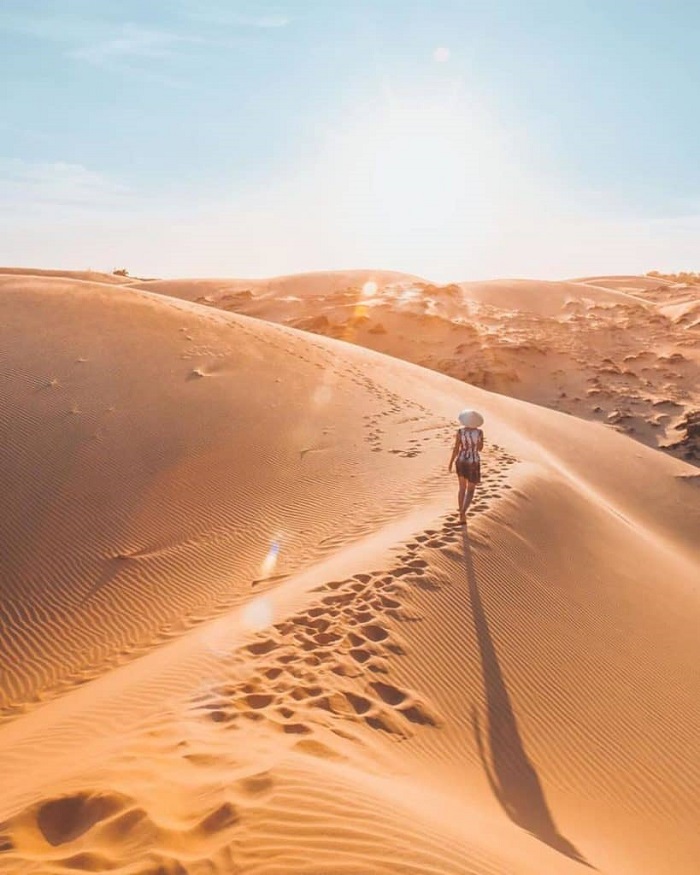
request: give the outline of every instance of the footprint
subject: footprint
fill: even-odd
[[[42,803],[36,811],[36,823],[45,840],[54,847],[71,842],[90,830],[93,826],[120,811],[130,802],[127,798],[114,795],[94,794],[83,792]]]
[[[411,722],[416,724],[432,726],[437,726],[438,724],[437,719],[430,714],[424,707],[415,704],[405,708],[399,709],[400,713]]]
[[[205,817],[198,826],[197,830],[206,834],[217,833],[236,825],[240,819],[239,814],[235,806],[228,802],[225,802]]]
[[[396,717],[392,712],[386,713],[385,712],[375,715],[369,715],[365,718],[365,722],[373,729],[386,732],[391,735],[396,735],[403,739],[410,737],[405,728]]]
[[[372,704],[370,700],[363,696],[352,693],[352,692],[347,691],[343,693],[357,715],[361,715],[365,714],[372,709]]]
[[[289,720],[295,715],[296,711],[288,706],[282,706],[277,709],[277,711],[284,719]]]
[[[254,642],[248,645],[246,649],[253,655],[263,655],[268,653],[275,649],[278,645],[273,639],[266,639],[259,642]]]
[[[392,685],[379,682],[372,682],[370,686],[379,696],[385,703],[393,707],[400,705],[407,697],[407,693]]]
[[[376,624],[367,624],[362,627],[362,631],[366,634],[367,638],[375,643],[385,641],[389,636],[389,632],[384,628]]]
[[[271,792],[274,786],[274,781],[269,772],[263,772],[252,775],[239,779],[236,783],[237,788],[245,795],[251,797],[259,797]]]
[[[256,710],[267,708],[274,700],[274,696],[267,694],[251,694],[246,696],[244,700],[248,706]]]
[[[304,723],[298,722],[296,723],[288,723],[283,726],[283,732],[290,734],[310,734],[312,731],[310,727]]]
[[[348,758],[334,750],[326,744],[314,739],[302,739],[294,745],[294,749],[299,752],[325,760],[335,760],[342,761]]]

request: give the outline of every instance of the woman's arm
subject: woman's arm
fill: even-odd
[[[455,460],[459,452],[460,446],[459,433],[457,433],[451,456],[448,468],[448,472],[451,472]]]
[[[484,438],[483,431],[480,430],[479,433],[478,445],[477,447],[478,451],[482,451],[484,444]]]

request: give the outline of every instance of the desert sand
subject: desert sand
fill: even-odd
[[[0,581],[0,872],[44,875],[73,872],[160,873],[534,875],[597,871],[612,875],[694,875],[700,855],[699,574],[700,489],[691,434],[676,428],[697,401],[698,344],[695,290],[640,278],[591,278],[544,285],[528,281],[436,286],[418,278],[361,272],[268,280],[102,281],[99,276],[18,270],[0,275],[1,447]],[[456,525],[454,476],[446,470],[457,412],[470,405],[486,419],[483,481],[465,527]]]
[[[336,337],[430,368],[476,386],[604,424],[651,446],[692,462],[700,461],[700,284],[675,283],[660,277],[593,277],[568,281],[500,280],[439,286],[409,277],[389,277],[367,271],[356,276],[353,283],[340,290],[339,278],[348,274],[332,274],[324,289],[317,274],[309,287],[304,276],[262,280],[185,280],[136,283],[141,288],[176,296],[231,312],[243,313],[320,334]]]

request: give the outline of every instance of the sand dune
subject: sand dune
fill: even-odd
[[[595,276],[572,279],[571,283],[583,284],[611,290],[615,290],[637,294],[653,291],[659,288],[668,287],[674,284],[670,281],[660,277],[644,275],[613,275],[611,276]]]
[[[482,282],[464,282],[459,284],[468,300],[508,310],[515,310],[525,313],[531,312],[543,316],[551,316],[559,313],[567,303],[575,301],[585,301],[594,304],[643,304],[644,300],[625,290],[619,290],[592,283],[511,279]]]
[[[697,336],[700,288],[649,277],[595,277],[590,283],[514,280],[439,286],[411,279],[377,282],[377,289],[368,294],[362,282],[339,290],[332,274],[324,285],[318,273],[308,288],[305,275],[265,281],[257,288],[242,287],[248,281],[172,281],[141,284],[141,288],[177,295],[218,309],[245,314],[345,340],[427,367],[477,386],[559,410],[619,430],[648,445],[692,461],[700,460],[700,435],[696,424],[700,405],[700,340]]]
[[[278,573],[335,531],[334,512],[343,518],[353,511],[356,526],[368,525],[374,515],[372,479],[379,469],[396,480],[396,506],[415,500],[422,485],[403,482],[406,454],[417,453],[423,443],[410,422],[425,409],[390,400],[389,420],[403,420],[393,430],[387,458],[365,453],[381,446],[382,427],[367,424],[384,397],[357,365],[338,373],[329,351],[285,329],[216,317],[184,304],[166,304],[162,298],[57,280],[0,278],[5,307],[2,347],[8,355],[3,395],[5,499],[14,512],[3,520],[3,542],[14,546],[5,559],[5,618],[22,630],[9,655],[2,697],[20,703],[68,677],[80,679],[83,667],[177,630],[182,618],[240,598],[235,581],[257,578],[268,550],[279,543]],[[197,587],[185,582],[193,556],[200,556]],[[330,488],[342,478],[358,480],[351,493]],[[170,602],[167,616],[149,611],[149,601]],[[294,487],[304,483],[305,501],[300,506]],[[250,373],[260,380],[251,399]],[[115,618],[114,626],[100,622],[107,615]]]
[[[683,300],[670,302],[660,307],[660,312],[675,324],[691,330],[699,331],[700,327],[700,301],[696,298],[688,298]]]
[[[696,469],[602,426],[492,393],[357,346],[146,292],[57,279],[7,277],[0,280],[2,380],[2,686],[6,719],[0,727],[0,871],[14,873],[116,872],[121,873],[437,873],[541,875],[596,870],[614,875],[689,875],[697,870],[700,767],[698,601],[700,501]],[[484,482],[466,530],[455,525],[453,483],[445,470],[455,411],[468,404],[481,408],[487,420]],[[425,324],[422,299],[408,295],[405,307]]]
[[[700,327],[700,282],[679,282],[658,277],[615,277],[594,279],[602,285],[610,284],[612,288],[624,283],[634,289],[635,293],[654,303],[658,311],[674,325],[685,328],[696,334]]]
[[[10,276],[25,277],[29,276],[44,277],[50,277],[118,285],[129,284],[136,281],[134,278],[117,275],[110,273],[89,270],[83,271],[77,271],[24,268],[0,267],[0,276]]]
[[[216,278],[149,281],[140,287],[152,291],[188,300],[206,298],[208,303],[216,303],[230,295],[238,295],[244,292],[257,296],[271,294],[278,298],[287,295],[331,295],[349,288],[357,288],[367,282],[374,282],[380,285],[405,282],[424,281],[415,276],[393,271],[349,270],[345,271],[320,271],[267,278],[245,279]]]

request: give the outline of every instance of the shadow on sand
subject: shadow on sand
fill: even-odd
[[[486,702],[487,730],[485,739],[476,708],[472,708],[472,719],[478,750],[491,789],[508,817],[516,824],[553,849],[576,861],[593,868],[577,849],[558,830],[548,806],[540,780],[524,748],[516,719],[492,638],[478,586],[472,559],[468,533],[463,529],[463,553],[481,665]]]

